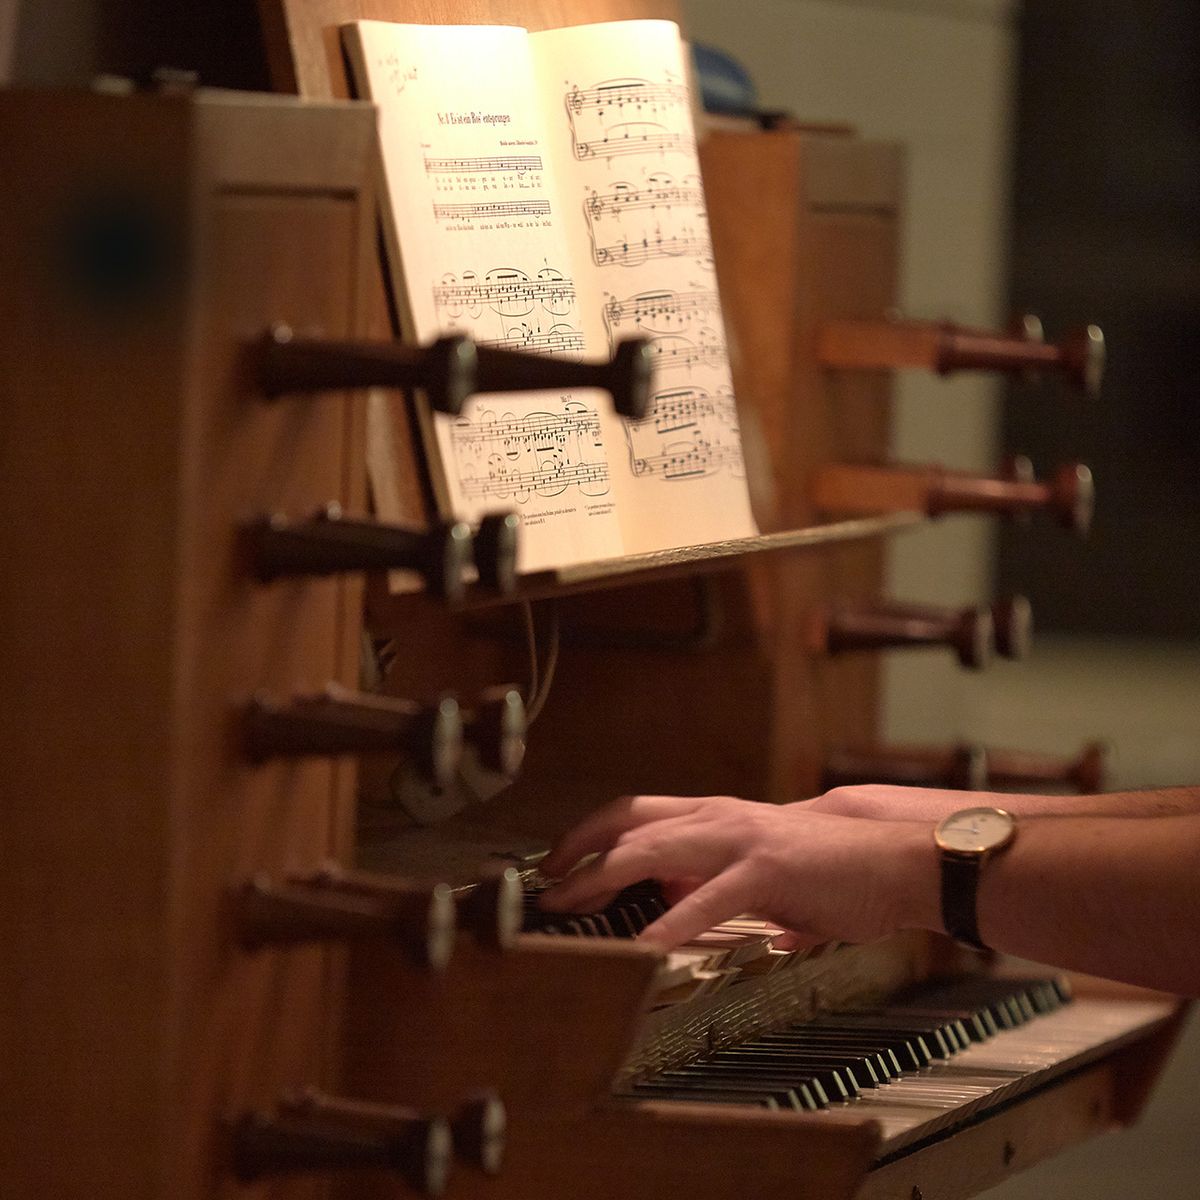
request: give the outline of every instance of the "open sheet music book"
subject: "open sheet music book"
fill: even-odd
[[[656,348],[653,415],[636,423],[617,417],[603,392],[517,393],[474,397],[459,418],[433,414],[427,434],[435,485],[446,513],[470,520],[500,509],[515,509],[523,519],[520,569],[527,572],[750,535],[754,533],[693,129],[683,45],[676,25],[662,21],[618,22],[533,33],[505,26],[419,26],[367,21],[344,27],[343,36],[359,93],[379,105],[385,182],[383,218],[393,284],[407,336],[424,342],[449,331],[467,332],[482,344],[581,358],[603,358],[619,338],[648,335]]]

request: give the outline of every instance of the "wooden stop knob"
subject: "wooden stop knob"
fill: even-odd
[[[236,1177],[245,1182],[278,1176],[332,1174],[361,1170],[386,1170],[396,1173],[423,1195],[439,1196],[444,1191],[451,1159],[452,1137],[447,1121],[442,1117],[397,1119],[390,1125],[354,1121],[318,1110],[310,1112],[299,1110],[277,1114],[247,1113],[232,1123],[229,1132],[231,1166]]]
[[[248,950],[324,942],[379,940],[396,944],[414,964],[436,971],[443,971],[452,953],[455,937],[455,905],[451,888],[441,883],[423,888],[401,885],[391,887],[339,876],[336,872],[321,872],[276,883],[263,876],[249,881],[231,893],[238,942]]]
[[[893,512],[921,512],[933,517],[954,513],[991,513],[1004,516],[1019,516],[1041,510],[1053,514],[1062,524],[1082,535],[1089,529],[1094,503],[1094,486],[1089,468],[1077,463],[1062,465],[1048,482],[1030,478],[1023,459],[1012,459],[996,476],[984,476],[939,467],[859,464],[827,464],[812,473],[811,493],[815,507],[829,515],[860,515]]]
[[[407,570],[421,574],[428,590],[455,603],[463,598],[467,571],[472,561],[472,531],[466,523],[455,521],[440,522],[425,531],[343,515],[339,506],[331,503],[311,518],[292,522],[278,513],[246,526],[245,535],[254,574],[265,582],[281,577],[316,576],[360,570]]]
[[[321,693],[279,701],[265,695],[256,696],[244,711],[243,730],[247,756],[256,762],[275,757],[305,757],[363,753],[398,753],[416,762],[423,776],[445,787],[455,779],[462,754],[463,720],[456,700],[446,696],[431,707],[406,700],[356,692],[331,682]]]
[[[840,748],[829,752],[822,776],[823,788],[873,783],[979,791],[987,786],[988,757],[983,747],[973,744],[960,744],[948,747],[898,746],[877,745],[860,748]]]
[[[1011,373],[1058,372],[1074,387],[1093,397],[1099,392],[1105,360],[1104,337],[1095,324],[1068,332],[1058,343],[1047,343],[1041,335],[1040,322],[1033,326],[1027,318],[1007,331],[990,331],[956,323],[882,318],[825,321],[819,329],[816,346],[817,359],[825,366],[841,369],[872,369],[923,368],[942,375],[963,370],[986,370]]]
[[[810,641],[814,649],[832,654],[854,651],[898,648],[947,647],[953,649],[962,665],[979,670],[989,663],[995,644],[992,612],[986,608],[966,608],[956,609],[882,602],[874,604],[836,604],[816,613],[812,623]]]

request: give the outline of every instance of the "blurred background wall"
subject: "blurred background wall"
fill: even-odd
[[[902,377],[897,384],[896,457],[987,470],[1006,449],[1031,452],[1040,470],[1076,455],[1096,467],[1099,496],[1095,536],[1083,546],[1046,524],[997,534],[988,522],[953,520],[896,541],[889,572],[897,596],[957,604],[984,601],[997,585],[1031,594],[1041,631],[1031,660],[968,677],[937,654],[891,663],[887,684],[887,735],[895,741],[970,739],[1066,754],[1086,739],[1104,736],[1115,748],[1114,788],[1200,781],[1200,406],[1191,377],[1200,317],[1200,7],[1191,0],[1034,0],[1023,8],[1003,0],[683,0],[689,36],[733,54],[752,72],[765,107],[791,110],[805,120],[851,122],[867,137],[902,141],[908,149],[909,189],[903,244],[903,306],[909,314],[990,323],[1021,307],[1042,313],[1052,336],[1074,322],[1098,321],[1109,336],[1112,365],[1101,402],[1089,405],[1048,386],[1004,388],[988,379]],[[141,0],[62,0],[49,4],[0,0],[0,70],[28,82],[81,82],[100,70],[139,74],[158,64],[196,68],[208,84],[266,86],[253,0],[213,0],[186,8]],[[1188,1035],[1141,1129],[1080,1148],[990,1193],[1000,1200],[1126,1200],[1131,1196],[1187,1200],[1200,1193],[1197,1078],[1200,1036]]]

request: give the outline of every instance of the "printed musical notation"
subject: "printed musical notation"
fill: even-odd
[[[629,333],[659,333],[676,332],[687,327],[696,320],[710,317],[720,311],[720,303],[716,292],[711,290],[695,290],[683,292],[657,290],[639,293],[631,297],[609,299],[604,308],[604,321],[609,334],[610,344],[614,344],[623,325]]]
[[[709,265],[712,260],[712,249],[707,230],[694,230],[687,228],[675,235],[664,234],[660,227],[656,227],[641,237],[623,238],[608,245],[599,245],[593,239],[593,260],[597,266],[617,265],[628,267],[638,266],[653,259],[689,257],[695,259],[699,265]]]
[[[571,133],[573,155],[580,160],[644,154],[663,154],[673,151],[694,154],[695,140],[687,122],[679,119],[681,110],[686,114],[689,89],[682,83],[670,77],[658,82],[647,79],[632,78],[606,81],[590,88],[573,87],[566,93],[565,102]]]
[[[644,79],[631,78],[609,81],[588,89],[572,88],[566,98],[568,110],[577,115],[586,110],[593,110],[601,114],[611,109],[623,113],[627,107],[639,112],[656,111],[688,104],[688,89],[683,84],[670,80],[660,83]]]
[[[479,344],[533,354],[552,355],[581,355],[584,349],[584,338],[581,331],[564,326],[555,326],[547,331],[527,326],[521,326],[511,330],[502,337],[481,340]]]
[[[653,368],[656,375],[671,370],[685,370],[689,372],[696,367],[721,367],[727,363],[727,351],[724,340],[709,329],[697,341],[674,335],[665,335],[651,340],[651,349],[653,356]]]
[[[625,183],[616,183],[611,192],[603,194],[593,191],[585,206],[591,223],[597,223],[607,218],[618,217],[632,211],[663,208],[668,210],[681,207],[703,212],[705,203],[703,191],[698,182],[676,186],[668,176],[652,177],[645,188]]]
[[[644,187],[621,181],[602,194],[594,190],[584,206],[594,261],[598,266],[618,265],[630,268],[658,258],[691,257],[702,267],[711,268],[712,251],[705,213],[704,199],[698,178],[693,177],[678,185],[669,174],[658,173],[648,176]]]
[[[609,469],[602,440],[599,413],[578,401],[569,398],[560,412],[538,412],[523,416],[483,411],[472,418],[460,417],[452,428],[451,441],[463,495],[473,499],[526,503],[535,495],[544,498],[560,495],[571,487],[588,497],[606,496],[610,485]]]
[[[473,271],[465,271],[460,278],[449,273],[433,289],[434,303],[445,316],[453,318],[467,311],[477,316],[486,307],[506,316],[524,316],[539,306],[555,316],[564,316],[573,310],[576,302],[576,289],[573,281],[552,268],[542,268],[533,279],[525,272],[516,268],[490,269],[481,280]]]
[[[744,475],[736,406],[732,393],[724,389],[710,394],[706,389],[691,387],[660,391],[655,395],[652,415],[641,421],[626,423],[626,435],[632,472],[637,477],[656,476],[669,483],[707,477],[725,470],[740,478]]]
[[[548,216],[552,210],[548,200],[530,200],[526,201],[500,201],[494,202],[433,204],[434,219],[443,220],[466,220],[508,218],[524,216]]]
[[[479,344],[545,355],[582,356],[585,341],[576,317],[576,293],[574,281],[548,265],[532,275],[516,267],[493,268],[481,277],[469,270],[459,275],[447,273],[432,288],[433,301],[443,328],[468,331]]]
[[[543,161],[540,155],[522,156],[460,157],[425,157],[423,161],[426,174],[486,174],[539,172],[543,170]]]

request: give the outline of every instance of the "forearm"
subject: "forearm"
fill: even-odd
[[[1015,844],[983,866],[978,899],[979,927],[985,943],[1001,951],[1073,969],[1192,996],[1200,996],[1200,814],[1190,813],[1143,820],[1120,817],[1072,818],[1049,817],[1021,820]],[[919,883],[938,872],[928,860],[922,866],[919,847],[913,861],[918,880],[911,894],[919,909],[908,918],[911,923],[934,929],[941,927],[939,892]]]
[[[876,819],[934,821],[964,808],[983,805],[1003,808],[1019,816],[1156,817],[1200,812],[1200,787],[1184,787],[1085,795],[1077,795],[980,792],[879,784],[845,786],[834,789],[806,803],[815,810]]]

